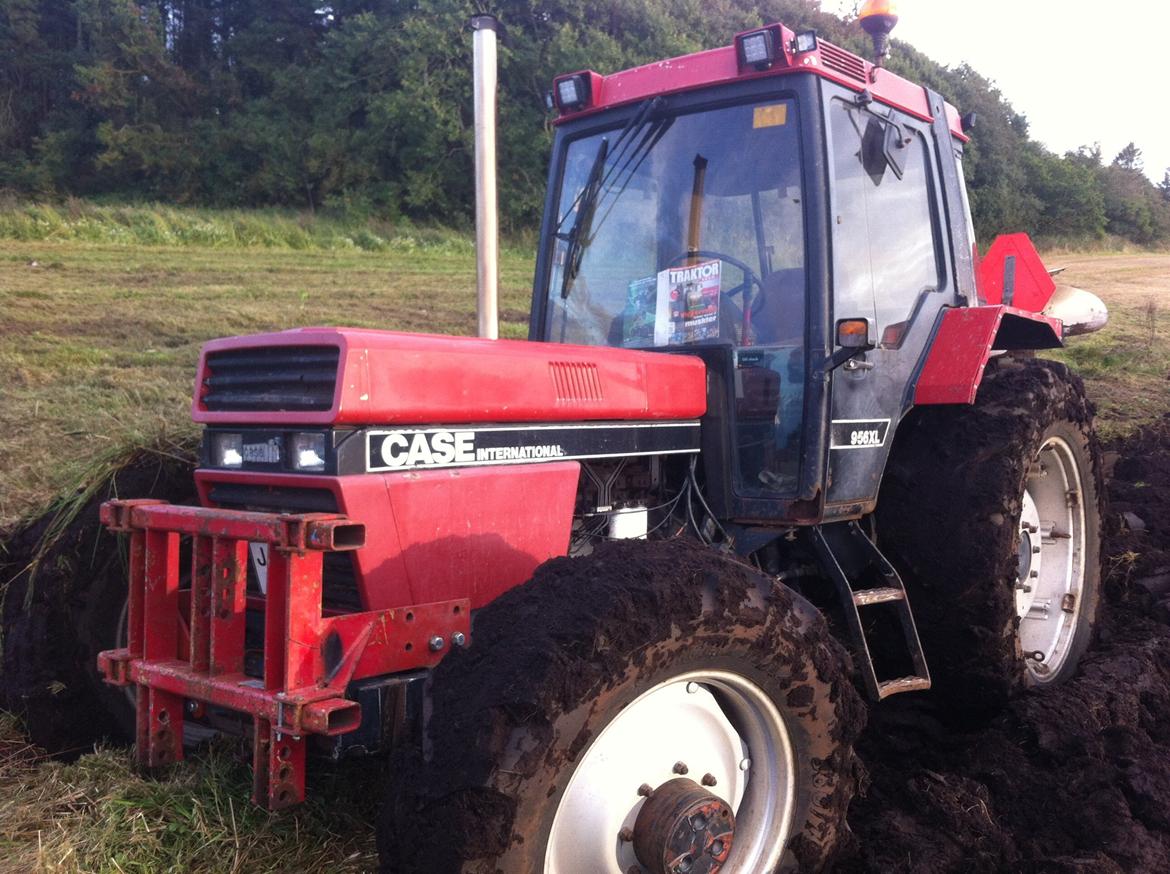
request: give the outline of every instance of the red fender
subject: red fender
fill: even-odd
[[[914,405],[935,404],[972,404],[986,365],[994,350],[1039,349],[1062,347],[1062,326],[1060,320],[1000,304],[943,310],[924,364],[915,385]]]

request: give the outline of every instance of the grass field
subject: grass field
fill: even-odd
[[[215,336],[318,324],[335,324],[469,334],[474,330],[474,252],[465,238],[446,232],[380,237],[378,246],[338,242],[339,230],[299,237],[207,231],[204,238],[161,233],[148,245],[151,222],[127,213],[124,226],[142,225],[123,241],[110,231],[82,230],[98,220],[84,211],[74,224],[5,224],[0,212],[0,373],[0,528],[42,508],[49,499],[76,487],[80,473],[94,458],[135,442],[154,442],[160,433],[180,437],[194,433],[187,410],[198,348]],[[369,870],[374,859],[369,817],[377,798],[347,782],[318,790],[315,803],[292,815],[269,816],[248,805],[247,770],[225,751],[207,753],[166,781],[145,781],[132,773],[125,751],[103,750],[68,765],[44,762],[10,719],[0,716],[0,872]],[[1048,261],[1068,268],[1061,279],[1097,292],[1110,304],[1113,320],[1107,332],[1073,341],[1060,355],[1086,377],[1106,435],[1120,435],[1170,410],[1170,352],[1165,341],[1170,323],[1170,255],[1058,255]],[[516,337],[525,335],[532,262],[530,252],[511,247],[502,257],[502,334]]]

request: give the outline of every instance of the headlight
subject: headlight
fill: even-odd
[[[211,455],[210,462],[213,467],[234,468],[241,467],[243,462],[242,449],[242,435],[238,433],[213,433],[211,437]]]
[[[293,433],[291,438],[290,453],[294,469],[305,471],[324,471],[326,460],[326,437],[325,433],[305,432]]]

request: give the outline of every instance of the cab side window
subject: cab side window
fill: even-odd
[[[830,123],[833,146],[832,164],[834,173],[833,226],[833,268],[836,318],[865,317],[873,318],[874,338],[882,348],[900,347],[906,325],[921,294],[940,288],[939,237],[933,202],[927,145],[922,133],[902,121],[881,116],[836,99],[831,102]]]

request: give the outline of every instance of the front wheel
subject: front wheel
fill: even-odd
[[[450,656],[434,673],[426,750],[400,757],[379,827],[379,847],[385,871],[607,874],[733,871],[752,874],[824,868],[834,853],[854,786],[852,745],[865,713],[847,678],[844,655],[813,606],[750,569],[703,549],[676,542],[608,544],[587,557],[555,560],[540,568],[533,580],[484,609],[475,619],[473,648]]]

